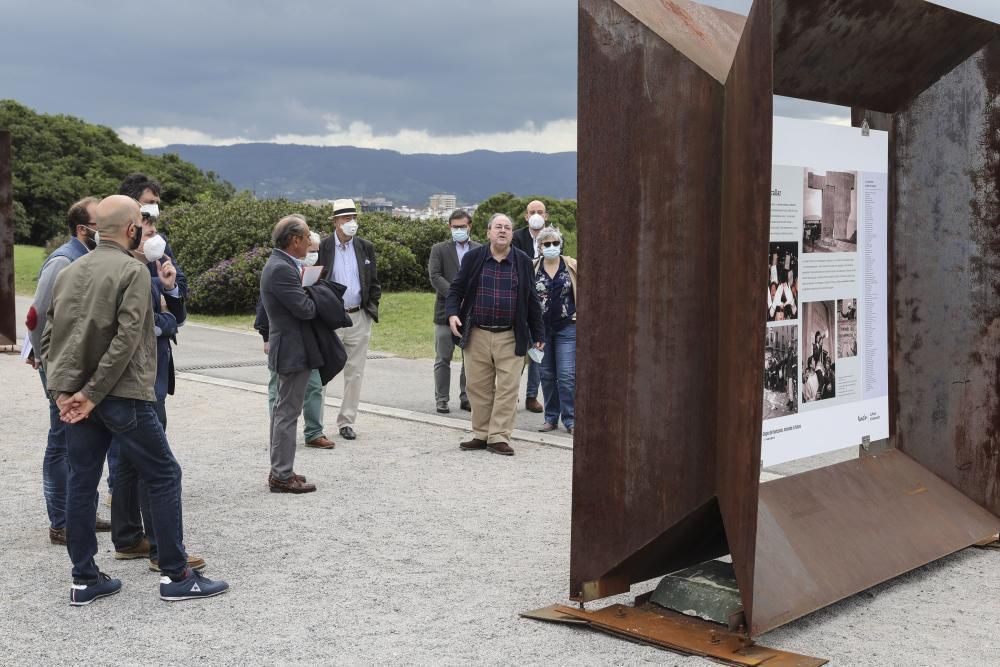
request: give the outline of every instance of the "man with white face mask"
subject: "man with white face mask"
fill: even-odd
[[[512,245],[534,259],[539,258],[539,251],[536,244],[536,240],[540,232],[547,224],[548,216],[545,205],[541,200],[533,200],[527,205],[524,215],[527,226],[516,231],[513,236]],[[527,381],[525,396],[525,407],[528,411],[538,413],[543,412],[543,406],[537,398],[540,381],[540,373],[539,366],[528,357],[526,357]]]
[[[171,344],[176,342],[176,334],[186,319],[186,282],[183,273],[175,263],[166,240],[158,233],[160,192],[160,185],[143,174],[132,174],[120,185],[120,193],[137,200],[140,204],[141,234],[138,246],[131,254],[146,265],[151,277],[151,299],[154,316],[154,331],[156,338],[156,369],[154,387],[155,397],[154,408],[163,431],[167,428],[165,397],[174,393],[175,375]],[[158,571],[158,548],[153,529],[149,522],[149,497],[144,484],[134,474],[127,479],[118,479],[117,465],[118,443],[113,439],[109,454],[109,481],[112,487],[112,538],[116,559],[125,560],[148,558],[150,570]],[[189,553],[188,565],[199,572],[207,563],[200,557]]]
[[[378,281],[374,247],[372,243],[356,236],[358,230],[357,211],[354,201],[350,199],[336,199],[334,203],[333,223],[335,232],[321,242],[319,260],[324,267],[321,278],[327,278],[346,287],[343,297],[344,306],[353,323],[352,327],[335,330],[347,353],[347,361],[343,370],[344,392],[337,423],[340,435],[348,441],[357,438],[353,427],[356,420],[372,323],[377,323],[381,288]]]
[[[434,245],[430,251],[428,269],[431,284],[436,293],[434,314],[436,355],[434,369],[436,411],[443,414],[450,413],[451,364],[455,347],[446,312],[446,301],[451,283],[458,273],[462,260],[468,251],[477,248],[480,244],[470,239],[471,218],[465,210],[456,210],[450,215],[449,226],[452,238]],[[464,356],[460,378],[460,409],[471,412],[471,405],[468,399]]]

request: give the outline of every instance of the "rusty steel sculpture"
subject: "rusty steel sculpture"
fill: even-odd
[[[570,594],[581,602],[628,591],[631,584],[731,553],[745,618],[745,633],[754,636],[996,534],[1000,523],[1000,175],[1000,26],[919,0],[756,0],[747,18],[684,0],[580,0],[578,146],[579,256],[589,270],[580,275],[578,419],[574,457]],[[773,98],[775,94],[855,107],[855,119],[890,130],[889,253],[890,439],[882,449],[846,462],[760,484],[764,335],[758,261],[768,250]]]
[[[15,311],[15,289],[13,256],[14,234],[12,168],[12,152],[11,133],[6,130],[0,130],[0,348],[12,349],[16,346]]]

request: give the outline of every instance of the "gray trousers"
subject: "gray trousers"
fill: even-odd
[[[305,395],[311,372],[309,369],[287,374],[278,374],[277,395],[271,416],[270,433],[270,445],[271,473],[274,478],[283,481],[287,480],[292,474],[296,449],[297,421],[302,411]]]
[[[435,393],[435,401],[440,402],[448,402],[450,398],[451,376],[451,364],[456,346],[453,341],[451,331],[448,325],[435,324],[435,347],[436,355],[434,367]],[[463,354],[463,363],[460,376],[460,401],[467,401],[465,364]]]

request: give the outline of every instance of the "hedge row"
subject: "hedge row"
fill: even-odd
[[[169,239],[178,261],[189,277],[191,311],[211,314],[247,313],[252,311],[259,294],[259,276],[271,248],[271,233],[276,222],[287,214],[298,213],[305,217],[311,229],[325,236],[332,233],[332,206],[316,207],[281,199],[257,200],[247,195],[239,195],[228,201],[213,200],[167,209],[162,226]],[[383,291],[430,290],[426,271],[431,245],[451,237],[444,221],[414,221],[385,214],[364,213],[359,216],[359,236],[375,244],[379,278]]]

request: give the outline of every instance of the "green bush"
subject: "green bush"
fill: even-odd
[[[223,260],[208,270],[197,275],[189,283],[189,297],[188,306],[194,312],[217,315],[247,313],[253,311],[259,297],[259,284],[261,272],[271,253],[270,248],[255,248],[237,255],[234,259]]]
[[[559,199],[543,196],[516,196],[511,193],[504,192],[492,196],[481,202],[474,213],[472,222],[473,234],[476,238],[485,238],[486,223],[494,213],[504,213],[510,217],[516,230],[526,226],[524,215],[528,203],[536,199],[545,203],[549,224],[556,227],[563,232],[575,232],[577,228],[577,201],[570,199]]]
[[[236,263],[226,263],[231,258],[240,258],[256,248],[270,249],[272,228],[279,219],[292,213],[304,215],[311,229],[325,236],[332,233],[332,206],[315,207],[282,199],[257,200],[246,194],[240,194],[227,201],[207,200],[166,210],[161,226],[168,237],[178,262],[188,276],[192,287],[190,307],[193,312],[214,313],[250,312],[254,304],[240,291],[248,278],[242,276],[231,279],[235,286],[219,287],[230,284],[218,274],[237,270]],[[378,275],[383,291],[430,290],[427,268],[431,245],[450,237],[447,225],[440,221],[417,221],[379,213],[364,213],[359,216],[359,236],[375,244]],[[257,265],[247,259],[247,272]],[[205,293],[210,289],[219,293],[211,297]],[[226,302],[228,290],[233,290],[233,297]],[[200,276],[212,272],[201,281]]]

